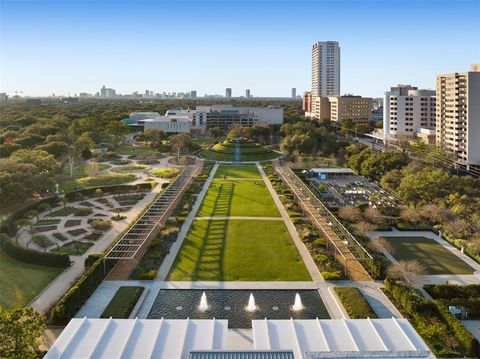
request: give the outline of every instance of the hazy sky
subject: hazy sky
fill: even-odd
[[[436,73],[466,71],[471,63],[480,62],[480,1],[476,0],[344,0],[288,1],[284,0],[244,1],[162,1],[82,0],[44,1],[0,0],[0,91],[13,95],[16,90],[28,95],[73,94],[83,92],[96,93],[103,84],[121,93],[142,92],[146,89],[161,92],[197,90],[198,95],[209,93],[223,94],[226,87],[232,87],[234,96],[244,95],[247,87],[255,96],[289,96],[291,87],[296,87],[299,94],[310,88],[311,45],[316,41],[335,40],[341,43],[341,92],[378,97],[390,86],[406,82],[423,88],[434,88]]]

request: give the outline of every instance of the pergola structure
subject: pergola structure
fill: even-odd
[[[370,276],[359,262],[362,261],[371,261],[372,257],[358,241],[340,222],[314,194],[306,184],[288,167],[275,167],[276,171],[279,173],[283,180],[289,187],[301,205],[308,213],[316,225],[326,236],[329,242],[333,247],[336,258],[340,263],[344,265],[345,273],[355,280],[371,280]]]
[[[143,214],[114,245],[107,254],[105,258],[110,259],[124,260],[133,259],[142,246],[151,235],[157,227],[167,216],[179,197],[187,186],[196,168],[190,166],[185,168],[165,190],[158,197],[145,211]]]

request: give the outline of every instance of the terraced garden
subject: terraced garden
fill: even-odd
[[[222,161],[231,161],[244,162],[255,161],[270,160],[281,156],[281,154],[263,146],[245,140],[237,142],[233,140],[225,140],[224,142],[218,143],[211,147],[200,152],[202,156],[209,160]],[[239,158],[235,155],[238,150]]]

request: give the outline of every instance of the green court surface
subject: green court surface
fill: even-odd
[[[311,279],[283,221],[251,220],[194,220],[166,280],[179,281],[310,281]]]
[[[428,274],[432,275],[451,274],[471,274],[475,271],[468,264],[445,248],[433,239],[422,237],[389,237],[384,237],[391,245],[393,249],[392,256],[397,260],[416,260],[424,266]]]
[[[257,165],[250,164],[246,165],[220,165],[217,170],[214,178],[224,178],[225,175],[229,178],[244,178],[261,179],[261,176],[256,166]]]
[[[63,271],[63,268],[45,267],[16,261],[0,250],[0,307],[5,308],[25,306],[53,280]]]
[[[243,180],[216,180],[212,181],[198,212],[196,217],[227,216],[248,216],[271,217],[279,217],[280,215],[270,194],[263,180]]]

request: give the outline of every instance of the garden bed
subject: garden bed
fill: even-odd
[[[87,230],[86,230],[82,228],[78,228],[80,229],[71,230],[67,231],[67,233],[75,237],[79,236],[83,234],[87,233]]]
[[[375,313],[358,288],[354,287],[335,287],[334,290],[348,314],[351,319],[358,319],[375,318],[377,317]]]
[[[76,220],[71,219],[73,220],[68,220],[66,221],[64,226],[67,228],[70,227],[72,227],[80,225],[82,221],[80,220],[78,220],[74,219]]]
[[[36,226],[35,224],[34,228],[35,232],[39,233],[46,232],[50,231],[55,230],[57,229],[57,225],[43,226]]]
[[[114,296],[103,312],[100,318],[109,318],[128,319],[138,301],[142,294],[145,289],[144,287],[136,286],[125,286],[119,288]]]
[[[63,254],[74,255],[81,255],[85,253],[93,244],[94,243],[89,242],[73,241],[71,242],[66,244],[58,248],[53,249],[51,252]]]
[[[65,241],[69,239],[69,238],[64,235],[64,234],[57,232],[56,232],[52,234],[53,237],[61,241]]]

